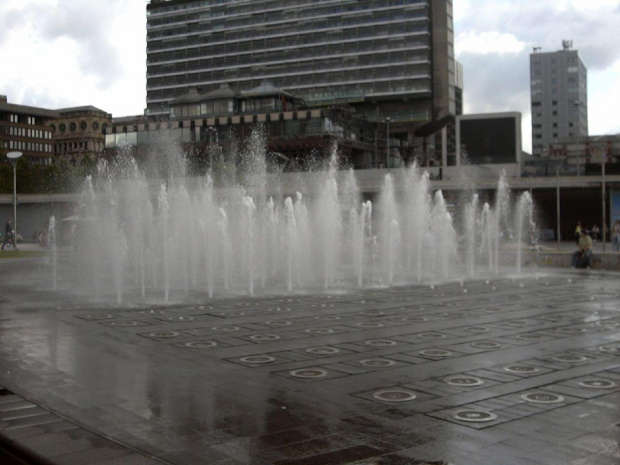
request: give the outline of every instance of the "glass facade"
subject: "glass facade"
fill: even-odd
[[[344,102],[353,103],[371,99],[428,98],[433,95],[433,77],[437,70],[433,68],[432,9],[434,3],[442,4],[446,16],[451,10],[451,1],[425,0],[249,0],[152,0],[147,8],[147,113],[168,112],[168,102],[188,93],[189,89],[200,88],[202,92],[209,92],[227,83],[241,91],[257,87],[265,80],[305,100],[309,105],[327,105]],[[450,16],[447,43],[452,35]]]

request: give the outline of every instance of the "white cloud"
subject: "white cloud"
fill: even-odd
[[[9,63],[0,74],[0,93],[8,95],[9,102],[51,108],[92,105],[118,116],[143,113],[146,96],[146,18],[145,3],[132,0],[93,0],[86,2],[79,0],[55,0],[31,1],[1,0],[0,17],[6,18],[7,26],[0,33],[0,63]]]
[[[463,64],[465,77],[464,101],[466,111],[480,112],[487,111],[520,111],[523,115],[523,145],[525,150],[531,150],[531,126],[529,80],[529,56],[533,46],[540,46],[545,53],[561,49],[563,39],[572,40],[574,49],[578,50],[588,69],[589,126],[590,134],[620,133],[620,119],[614,114],[620,106],[620,49],[617,45],[618,29],[620,22],[620,0],[538,0],[534,2],[530,0],[454,0],[455,35],[456,39],[455,49],[458,60]]]
[[[146,0],[0,0],[0,16],[4,24],[0,31],[0,94],[6,94],[10,102],[52,108],[93,105],[118,116],[143,113],[146,97]],[[589,112],[590,132],[595,134],[620,132],[620,120],[615,114],[620,105],[620,48],[617,43],[620,20],[620,0],[453,0],[457,59],[465,66],[465,108],[471,112],[494,111],[521,111],[523,115],[524,148],[529,138],[529,54],[533,46],[541,46],[545,52],[561,49],[562,39],[572,39],[589,69]]]
[[[496,31],[477,33],[473,31],[469,31],[458,35],[456,42],[455,49],[457,57],[463,52],[482,53],[514,53],[522,51],[525,47],[524,43],[519,41],[513,34],[501,33]]]

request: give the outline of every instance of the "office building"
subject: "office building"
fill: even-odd
[[[587,91],[587,69],[578,52],[572,49],[572,41],[564,40],[563,45],[563,50],[543,54],[537,46],[530,57],[531,95],[532,127],[532,143],[533,155],[544,155],[550,144],[560,138],[566,138],[588,136]]]
[[[53,133],[50,123],[56,116],[56,112],[46,109],[9,103],[6,95],[0,95],[0,148],[2,156],[6,153],[12,151],[20,151],[30,163],[44,165],[50,164],[53,158]]]
[[[256,88],[266,81],[304,100],[310,108],[347,106],[359,117],[373,123],[382,145],[379,151],[387,156],[387,145],[397,156],[408,157],[425,144],[421,141],[440,131],[455,114],[455,79],[453,41],[452,0],[362,0],[358,1],[310,0],[238,0],[151,0],[147,7],[147,116],[168,115],[174,100],[193,94],[195,103],[201,104],[200,97],[227,85],[240,93]],[[192,117],[232,115],[238,109],[221,107],[205,114],[201,105]]]
[[[85,156],[98,156],[104,151],[105,141],[104,133],[107,126],[112,120],[112,115],[92,106],[79,107],[55,110],[9,103],[6,96],[0,94],[0,148],[3,152],[14,151],[21,151],[30,164],[49,165],[53,163],[56,156],[69,156],[73,162]]]
[[[93,106],[83,106],[56,110],[56,117],[52,125],[54,144],[54,152],[56,156],[68,156],[75,161],[85,156],[89,157],[98,156],[104,151],[105,141],[104,133],[106,128],[112,121],[112,115]]]

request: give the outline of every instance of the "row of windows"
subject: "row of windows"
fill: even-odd
[[[171,107],[170,114],[172,118],[177,118],[192,117],[200,115],[221,115],[235,112],[233,100],[225,101],[221,101],[204,102],[200,104],[187,105]]]
[[[234,82],[238,83],[252,81],[260,78],[264,80],[274,80],[280,83],[280,87],[298,86],[308,84],[325,84],[335,80],[342,80],[344,75],[348,75],[354,84],[359,79],[377,79],[389,77],[398,78],[414,78],[421,75],[427,75],[431,73],[430,64],[426,62],[416,63],[390,63],[391,60],[386,59],[364,65],[343,66],[341,61],[336,60],[337,65],[332,68],[308,62],[305,66],[294,67],[283,65],[275,67],[262,67],[258,66],[246,72],[239,72],[230,74],[226,71],[219,71],[183,74],[176,76],[147,79],[147,90],[160,90],[183,87],[200,86],[206,89],[217,86],[219,83]]]
[[[214,19],[227,18],[231,20],[246,18],[271,17],[305,17],[309,15],[319,15],[363,13],[381,8],[397,8],[402,9],[403,6],[410,6],[427,4],[427,0],[360,0],[353,2],[349,1],[315,2],[288,0],[284,6],[282,1],[254,1],[244,3],[229,3],[222,8],[210,8],[206,5],[192,3],[185,6],[194,10],[191,12],[178,14],[165,14],[171,11],[179,11],[165,8],[158,8],[155,12],[151,10],[148,16],[148,28],[165,27],[172,24],[187,23]]]
[[[43,125],[43,119],[39,117],[18,114],[10,113],[6,113],[2,112],[0,115],[0,121],[8,121],[12,123],[24,124],[31,125]]]
[[[393,72],[385,73],[384,77],[369,77],[371,74],[348,73],[342,72],[323,75],[295,76],[288,78],[281,78],[280,83],[282,88],[289,89],[302,98],[306,97],[308,93],[315,92],[320,88],[320,92],[340,92],[355,89],[364,94],[380,94],[415,92],[430,90],[430,74],[411,75],[403,72]],[[186,93],[186,87],[180,85],[170,89],[147,90],[147,103],[153,103],[159,100],[163,101],[182,96]],[[248,86],[256,87],[268,77],[262,76],[256,76],[244,80]],[[226,83],[230,80],[223,79],[212,84]],[[187,83],[188,88],[197,84]]]
[[[354,34],[359,35],[358,30],[364,32],[369,36],[374,35],[381,35],[384,31],[389,29],[400,30],[404,33],[410,32],[417,26],[424,26],[428,21],[413,25],[411,20],[393,19],[386,19],[382,21],[372,19],[362,23],[353,25],[331,24],[326,20],[316,23],[283,25],[279,27],[273,25],[262,27],[256,27],[246,30],[223,29],[219,31],[208,30],[203,33],[190,33],[186,31],[177,31],[174,35],[170,35],[167,40],[156,40],[152,37],[147,37],[147,48],[148,52],[173,48],[177,40],[185,41],[185,46],[194,45],[198,46],[206,43],[221,44],[239,42],[250,42],[284,36],[288,36],[289,40],[294,43],[298,42],[301,37],[318,32],[326,34],[331,32],[342,33],[344,39],[353,38]],[[418,20],[427,20],[423,17]]]
[[[259,30],[249,38],[240,38],[230,33],[225,36],[223,40],[215,40],[210,36],[185,36],[158,42],[147,43],[147,56],[155,54],[159,51],[171,53],[177,50],[194,49],[201,50],[200,55],[207,55],[203,51],[211,49],[213,54],[218,53],[224,55],[236,51],[276,48],[279,43],[281,48],[309,45],[321,45],[327,43],[354,43],[360,40],[373,39],[379,41],[390,40],[401,37],[406,38],[411,35],[417,35],[430,32],[427,23],[414,24],[408,23],[390,23],[381,25],[372,25],[362,28],[336,28],[332,30],[318,32],[311,30],[301,34],[294,28],[284,34],[274,34]]]
[[[217,73],[228,72],[238,76],[253,74],[257,71],[268,69],[272,76],[314,71],[321,73],[344,70],[355,71],[365,67],[374,68],[380,65],[405,66],[422,62],[426,63],[430,62],[429,52],[420,44],[412,44],[410,49],[373,50],[368,52],[350,53],[344,54],[340,51],[332,50],[333,54],[313,54],[311,50],[304,53],[297,50],[261,55],[253,55],[254,59],[250,58],[242,61],[236,56],[214,60],[204,60],[192,62],[182,62],[174,65],[158,66],[151,66],[147,74],[148,85],[153,85],[157,83],[153,78],[173,77],[174,74],[184,75],[191,72],[202,71],[200,81],[209,81],[209,77]]]
[[[131,146],[157,144],[164,140],[180,143],[209,142],[215,133],[219,140],[228,140],[236,133],[243,132],[250,133],[254,123],[244,123],[217,127],[171,128],[162,129],[158,131],[140,131],[106,134],[105,143],[106,150],[128,145]],[[267,123],[267,133],[272,137],[321,135],[326,134],[337,134],[342,135],[344,131],[343,127],[328,118],[314,118],[316,119],[302,120],[275,121]],[[359,128],[352,132],[359,133]]]
[[[52,132],[48,131],[23,127],[19,127],[9,126],[0,125],[0,134],[20,137],[24,137],[42,139],[52,139]]]
[[[205,21],[198,23],[184,23],[177,27],[148,32],[147,41],[167,38],[182,35],[210,34],[220,32],[224,33],[226,37],[237,32],[241,32],[240,39],[246,34],[253,34],[257,33],[247,29],[270,29],[272,33],[278,33],[281,29],[288,30],[293,28],[301,32],[308,30],[354,27],[361,27],[371,24],[386,22],[419,20],[428,18],[425,10],[398,10],[394,11],[375,10],[372,14],[349,16],[334,15],[328,16],[320,13],[314,12],[306,18],[301,15],[295,18],[280,18],[272,16],[252,17],[237,20],[226,18],[217,22]]]
[[[14,150],[34,152],[52,153],[52,144],[47,144],[34,142],[24,141],[9,140],[5,142],[5,146],[10,150]]]
[[[76,152],[91,151],[99,152],[103,150],[103,143],[98,141],[80,141],[78,142],[70,142],[58,143],[54,144],[54,150],[56,154],[72,153]]]
[[[315,56],[324,53],[325,47],[329,47],[340,52],[353,52],[400,48],[410,48],[421,45],[428,45],[428,41],[424,36],[416,40],[416,36],[429,35],[428,26],[418,26],[402,31],[397,28],[385,28],[385,33],[381,34],[377,31],[372,29],[357,30],[344,34],[340,31],[335,34],[307,34],[302,36],[288,37],[278,37],[267,39],[257,39],[253,41],[204,44],[197,46],[182,44],[169,47],[167,51],[147,54],[147,64],[155,64],[180,60],[214,59],[236,55],[280,52],[290,49],[310,49]],[[186,42],[182,40],[177,42]]]

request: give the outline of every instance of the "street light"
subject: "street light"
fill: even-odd
[[[6,154],[7,159],[8,158],[13,167],[14,180],[13,185],[14,183],[13,203],[14,213],[13,217],[14,221],[14,230],[13,245],[15,250],[17,250],[17,235],[18,231],[17,226],[17,219],[16,208],[17,204],[16,185],[16,168],[18,160],[24,153],[17,151],[13,151]]]
[[[390,147],[390,123],[391,119],[390,117],[386,117],[387,129],[386,151],[386,167],[390,169],[390,151],[389,153]]]

